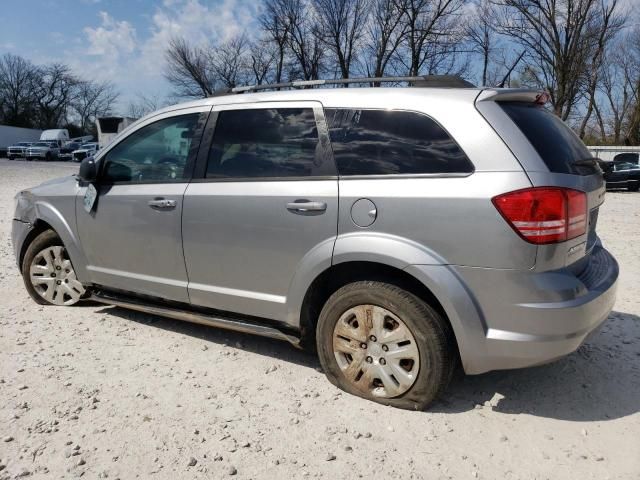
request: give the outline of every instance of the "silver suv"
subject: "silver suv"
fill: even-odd
[[[467,374],[542,364],[574,351],[605,320],[613,306],[619,266],[596,237],[597,214],[605,194],[602,172],[582,143],[567,126],[544,107],[545,95],[537,91],[487,88],[325,88],[251,92],[246,88],[157,111],[133,124],[111,144],[81,164],[79,175],[55,180],[19,193],[13,228],[15,254],[29,293],[40,304],[71,305],[85,298],[160,315],[287,340],[295,345],[315,348],[330,382],[351,393],[399,408],[423,409],[445,389],[459,360]],[[292,87],[317,85],[300,82]]]

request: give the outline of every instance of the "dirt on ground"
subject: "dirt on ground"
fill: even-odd
[[[235,333],[95,304],[72,307],[41,307],[28,297],[15,263],[10,237],[15,192],[50,178],[75,173],[77,165],[0,160],[0,478],[186,478],[257,478],[526,479],[640,479],[640,193],[608,193],[600,214],[598,231],[604,243],[619,260],[621,268],[617,305],[602,330],[571,356],[542,367],[469,376],[458,373],[444,397],[427,412],[411,412],[385,407],[342,393],[326,380],[315,357],[282,342]]]

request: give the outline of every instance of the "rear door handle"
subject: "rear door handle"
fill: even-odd
[[[309,212],[322,212],[326,211],[327,205],[325,202],[312,201],[302,200],[297,200],[294,202],[287,203],[287,208],[289,211],[302,213]]]
[[[175,208],[177,204],[176,200],[173,200],[158,198],[153,200],[147,201],[149,206],[154,209],[159,209],[166,210]]]

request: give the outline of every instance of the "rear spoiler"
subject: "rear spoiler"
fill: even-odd
[[[549,99],[549,93],[540,90],[524,89],[512,89],[508,88],[504,89],[496,88],[494,89],[486,89],[481,92],[476,99],[476,102],[492,101],[497,102],[528,102],[541,104],[545,104]]]

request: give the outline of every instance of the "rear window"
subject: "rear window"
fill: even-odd
[[[548,168],[550,172],[557,173],[586,175],[597,174],[599,170],[595,161],[591,164],[587,163],[577,164],[582,161],[587,161],[593,157],[579,137],[557,116],[542,106],[530,103],[510,102],[500,102],[501,107],[514,122],[533,146]]]
[[[422,114],[404,111],[345,109],[325,109],[335,161],[340,175],[436,174],[447,173],[473,173],[473,166],[465,154],[447,132],[431,118]]]

